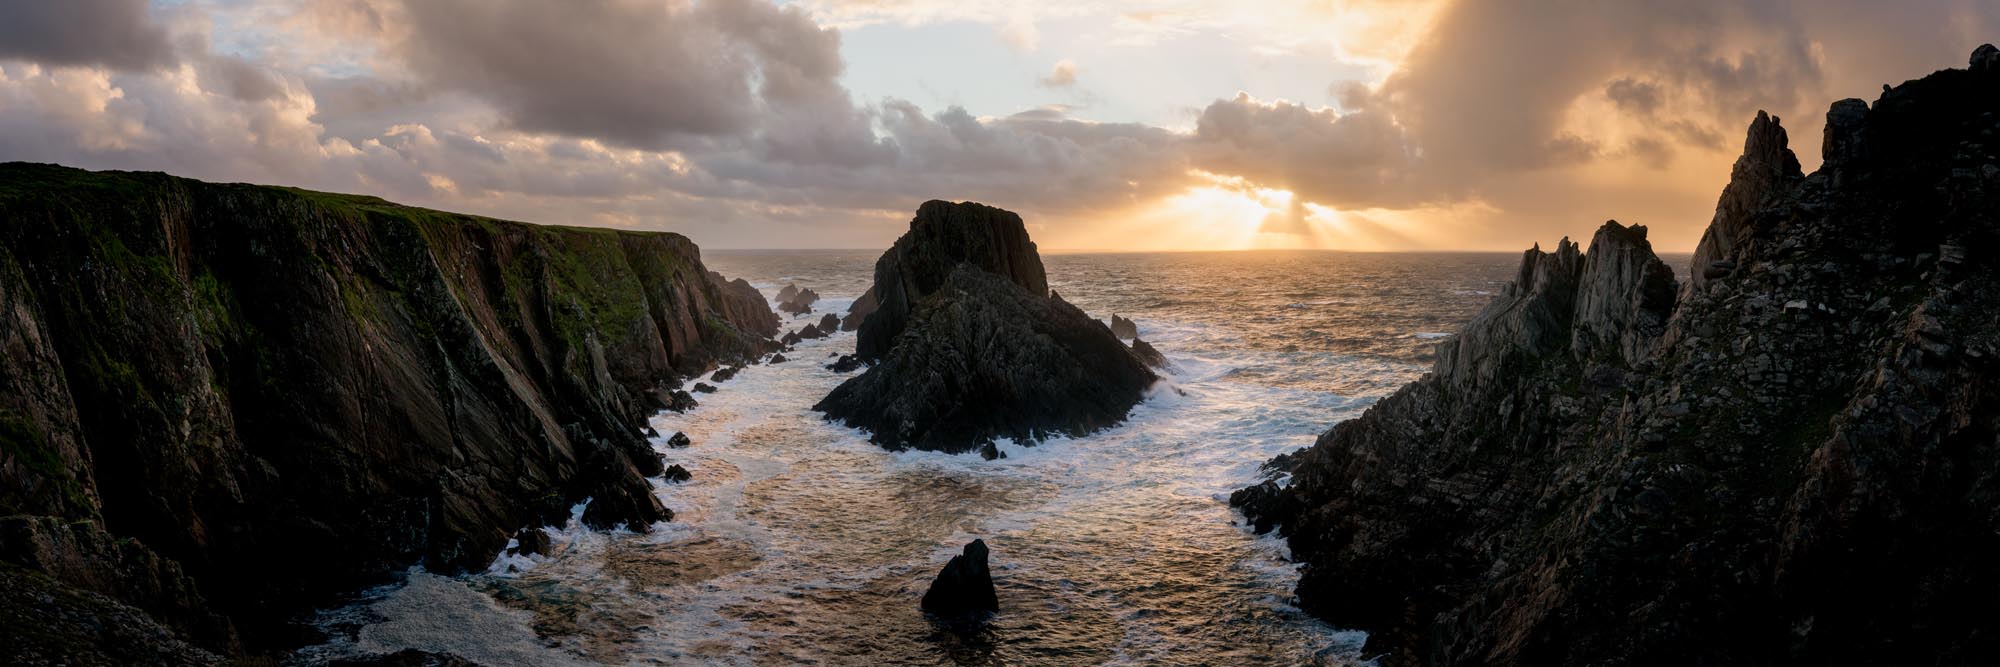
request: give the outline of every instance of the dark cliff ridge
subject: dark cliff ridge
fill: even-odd
[[[1433,372],[1329,431],[1298,457],[1288,485],[1245,488],[1232,499],[1260,529],[1277,524],[1303,568],[1299,605],[1336,624],[1370,630],[1370,646],[1394,665],[1841,664],[1992,664],[2000,660],[1993,605],[2000,590],[2000,415],[2000,66],[2000,55],[1983,46],[1970,70],[1945,70],[1888,90],[1875,103],[1841,100],[1830,111],[1821,170],[1801,176],[1778,119],[1759,114],[1692,268],[1695,280],[1677,290],[1637,229],[1606,224],[1583,255],[1566,242],[1551,253],[1529,251],[1514,284],[1441,349]]]
[[[146,611],[205,650],[235,652],[231,624],[252,644],[270,642],[271,626],[301,608],[419,562],[438,572],[485,566],[519,527],[562,522],[573,504],[592,499],[583,518],[592,525],[638,528],[670,517],[641,474],[657,474],[660,463],[641,433],[646,414],[671,404],[681,380],[723,362],[746,362],[772,349],[778,320],[756,290],[703,269],[696,246],[678,235],[537,226],[399,206],[378,199],[257,186],[211,184],[152,173],[96,172],[18,163],[0,165],[0,516],[0,571]]]
[[[921,207],[908,232],[878,261],[872,293],[877,296],[877,309],[860,322],[857,357],[874,350],[874,364],[865,372],[846,381],[813,407],[829,418],[870,431],[872,441],[892,449],[908,447],[954,452],[969,452],[1002,437],[1028,444],[1055,434],[1080,435],[1117,424],[1141,398],[1157,376],[1101,322],[1049,293],[1039,257],[1018,215],[980,204],[931,201]]]

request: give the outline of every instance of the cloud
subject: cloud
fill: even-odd
[[[757,0],[555,3],[534,0],[428,0],[401,5],[410,34],[392,48],[427,86],[465,93],[491,104],[513,128],[594,138],[637,148],[679,147],[698,137],[740,136],[753,131],[766,109],[783,110],[820,101],[840,73],[839,37],[797,12]]]
[[[1288,190],[1313,203],[1350,208],[1417,205],[1444,195],[1422,190],[1418,173],[1422,163],[1401,127],[1386,114],[1366,110],[1343,114],[1327,108],[1312,108],[1285,101],[1263,102],[1242,93],[1231,99],[1216,101],[1201,111],[1189,148],[1194,166],[1211,172],[1242,177],[1266,186]]]
[[[1055,64],[1050,74],[1038,81],[1039,85],[1049,88],[1069,88],[1074,86],[1077,81],[1078,68],[1072,60],[1064,59]]]
[[[48,65],[98,65],[129,70],[146,70],[164,67],[174,63],[174,54],[166,30],[151,19],[146,0],[0,0],[0,59],[17,59]]]

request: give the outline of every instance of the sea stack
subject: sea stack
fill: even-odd
[[[975,539],[964,547],[961,554],[952,557],[934,579],[921,601],[921,606],[926,612],[946,616],[961,616],[997,612],[999,608],[996,590],[992,580],[988,563],[988,549],[983,540]]]
[[[859,324],[857,358],[873,363],[867,371],[843,383],[814,407],[829,418],[869,430],[873,441],[892,450],[910,447],[959,453],[973,450],[1000,437],[1027,444],[1055,434],[1082,435],[1120,422],[1156,377],[1105,325],[1068,303],[1050,297],[1042,264],[1019,215],[979,204],[930,201],[920,208],[909,229],[877,263],[873,288],[877,309]]]

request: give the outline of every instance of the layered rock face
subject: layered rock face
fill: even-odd
[[[1045,270],[1018,214],[972,202],[955,203],[933,200],[921,205],[909,229],[876,263],[871,290],[874,310],[858,324],[857,354],[865,361],[876,361],[889,351],[923,299],[937,290],[960,264],[971,264],[974,268],[1002,276],[1038,298],[1048,296]]]
[[[861,323],[859,348],[865,351],[885,345],[868,371],[843,383],[814,407],[832,419],[869,430],[874,441],[886,447],[965,452],[1002,437],[1030,443],[1055,434],[1082,435],[1120,422],[1156,377],[1105,325],[1064,301],[1049,296],[1040,262],[1017,215],[978,204],[924,204],[910,230],[878,263],[873,291],[880,296],[879,308]]]
[[[1677,291],[1637,229],[1605,225],[1584,255],[1565,243],[1551,253],[1529,251],[1514,284],[1441,349],[1432,373],[1329,431],[1297,459],[1290,485],[1246,488],[1236,499],[1260,529],[1276,523],[1305,567],[1298,590],[1300,606],[1337,624],[1369,630],[1371,647],[1399,665],[1843,664],[1988,664],[2000,660],[1990,603],[2000,597],[2000,484],[2000,254],[2000,67],[1942,71],[1890,90],[1872,104],[1843,100],[1829,112],[1825,167],[1801,176],[1778,119],[1759,114],[1692,269],[1695,280]]]
[[[140,610],[213,654],[235,653],[232,626],[253,644],[270,641],[268,622],[416,563],[444,572],[486,566],[518,527],[563,521],[570,506],[588,499],[587,523],[639,527],[671,517],[641,476],[659,463],[640,433],[646,414],[671,402],[680,380],[724,361],[747,361],[770,349],[778,320],[754,289],[704,270],[694,245],[678,235],[535,226],[398,206],[378,199],[255,186],[209,184],[157,174],[89,172],[42,165],[0,164],[0,454],[0,514],[25,516],[0,526],[0,555],[24,576],[78,598]]]

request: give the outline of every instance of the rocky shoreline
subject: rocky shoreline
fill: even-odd
[[[1394,665],[1901,664],[1917,655],[1941,664],[1980,664],[2000,657],[1990,602],[2000,598],[2000,575],[1984,564],[2000,557],[1999,447],[2000,263],[2000,57],[1985,45],[1969,70],[1946,70],[1887,90],[1874,103],[1844,99],[1829,110],[1820,170],[1803,175],[1778,118],[1758,114],[1695,259],[1691,284],[1677,286],[1636,228],[1606,223],[1585,253],[1565,240],[1552,252],[1528,250],[1514,283],[1439,351],[1432,373],[1329,431],[1295,459],[1289,483],[1246,488],[1233,499],[1259,532],[1276,526],[1304,566],[1298,604],[1329,622],[1370,631],[1369,651]]]
[[[75,664],[194,664],[260,654],[292,640],[292,614],[418,563],[439,573],[487,566],[519,528],[560,522],[587,499],[586,524],[636,529],[670,518],[644,477],[662,470],[642,428],[648,413],[693,404],[680,383],[723,363],[749,363],[775,347],[778,319],[756,289],[705,270],[695,245],[679,235],[539,226],[399,206],[379,199],[260,186],[213,184],[151,173],[99,172],[17,163],[0,168],[0,386],[0,574],[49,592],[59,614],[97,615],[106,607],[165,629],[86,637],[13,613],[5,619],[12,661]]]

